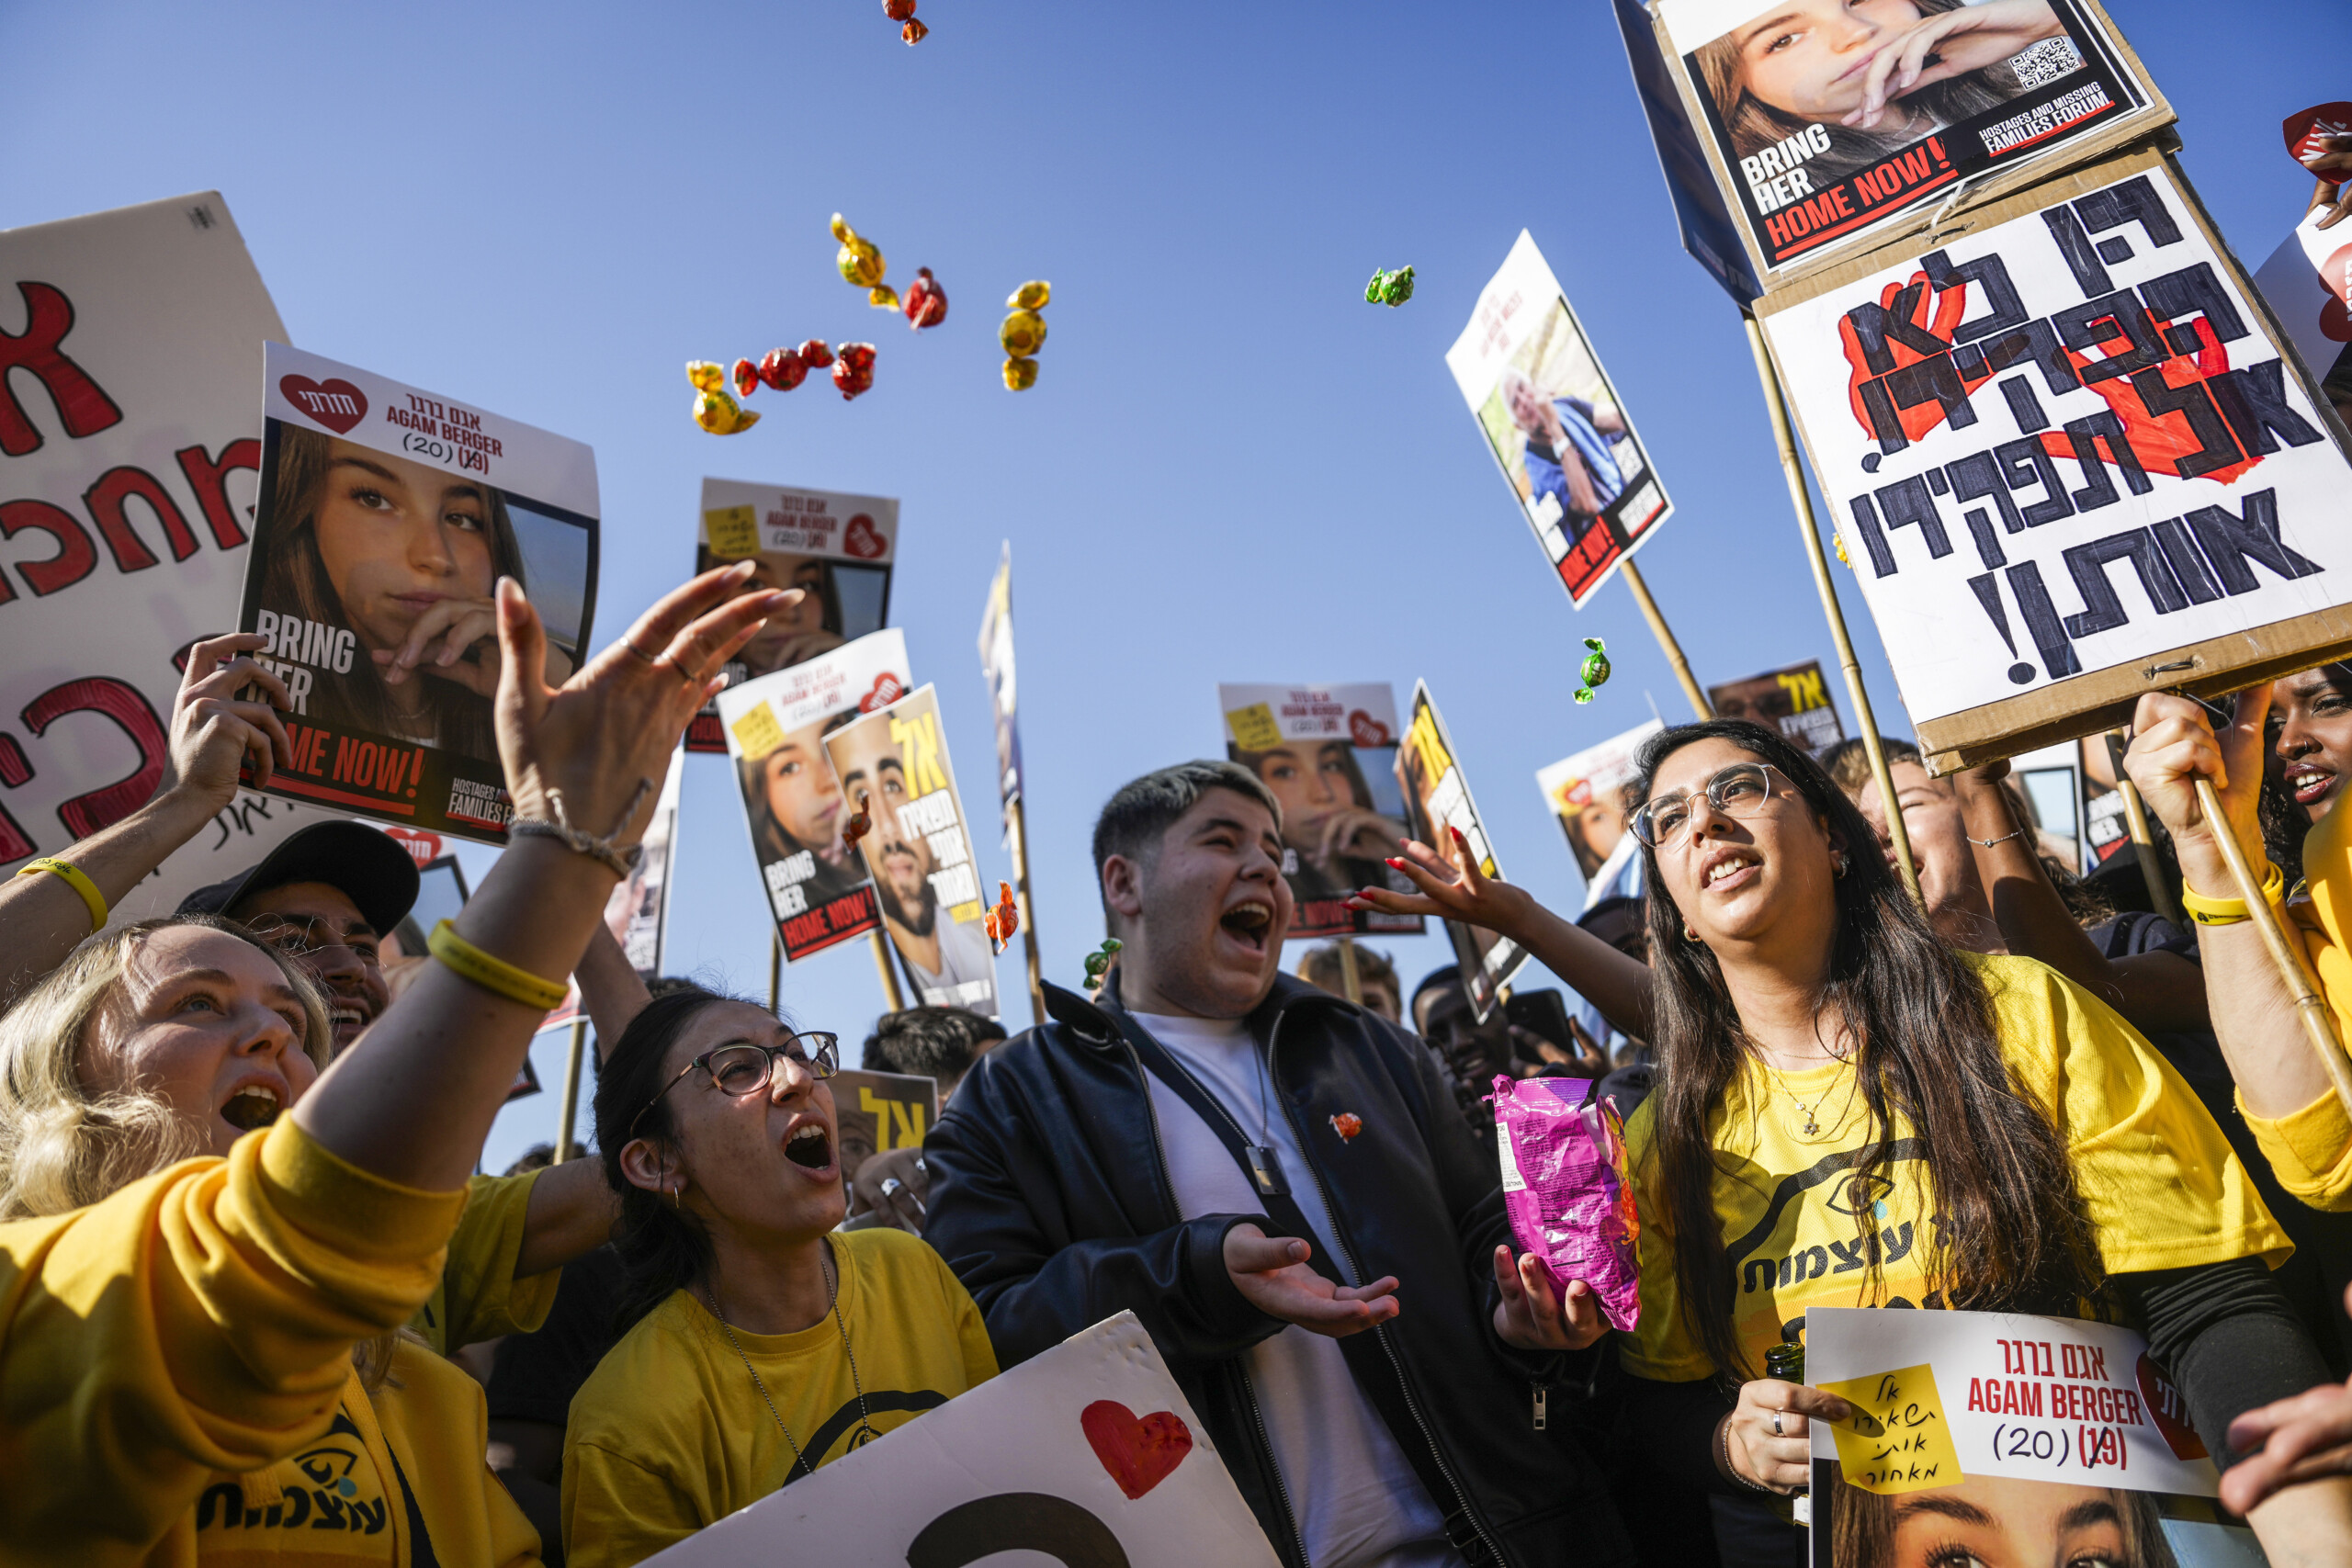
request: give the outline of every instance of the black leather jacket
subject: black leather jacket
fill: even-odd
[[[1632,1562],[1632,1550],[1593,1461],[1557,1430],[1532,1431],[1537,1390],[1567,1377],[1571,1358],[1526,1356],[1493,1335],[1492,1248],[1510,1238],[1495,1165],[1481,1156],[1429,1051],[1415,1036],[1340,998],[1284,976],[1248,1021],[1312,1168],[1287,1177],[1317,1183],[1358,1279],[1399,1278],[1399,1317],[1341,1341],[1347,1364],[1447,1518],[1447,1532],[1470,1562],[1535,1568]],[[1123,1309],[1142,1320],[1283,1562],[1306,1568],[1305,1550],[1238,1355],[1283,1327],[1241,1296],[1222,1263],[1225,1233],[1248,1220],[1276,1235],[1309,1234],[1271,1211],[1296,1211],[1287,1199],[1269,1200],[1269,1213],[1179,1219],[1145,1076],[1149,1036],[1123,1032],[1114,997],[1101,1005],[1047,985],[1048,1022],[981,1056],[925,1141],[930,1207],[924,1233],[981,1306],[1001,1364],[1013,1366]],[[1343,1140],[1330,1120],[1343,1111],[1361,1119],[1361,1131]]]

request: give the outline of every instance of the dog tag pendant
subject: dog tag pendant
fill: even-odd
[[[1260,1196],[1268,1198],[1289,1195],[1289,1188],[1275,1148],[1265,1145],[1247,1145],[1250,1175]]]

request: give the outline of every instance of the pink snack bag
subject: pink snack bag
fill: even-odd
[[[1592,1101],[1598,1080],[1560,1077],[1511,1078],[1498,1075],[1493,1081],[1498,1153],[1507,1213],[1521,1248],[1539,1259],[1556,1292],[1579,1278],[1597,1292],[1604,1317],[1612,1329],[1632,1330],[1639,1321],[1637,1244],[1639,1222],[1621,1122],[1613,1100]]]

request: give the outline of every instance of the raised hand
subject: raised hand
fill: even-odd
[[[230,803],[240,786],[240,772],[250,760],[252,788],[266,787],[275,766],[291,766],[290,743],[278,712],[294,708],[282,679],[249,655],[267,645],[270,638],[259,633],[235,633],[194,643],[172,706],[165,776],[159,795],[182,794],[189,809],[209,818]],[[259,688],[263,700],[241,699],[236,694],[248,687]]]
[[[1510,1247],[1499,1244],[1494,1251],[1494,1274],[1500,1298],[1493,1316],[1494,1330],[1505,1342],[1528,1350],[1577,1350],[1591,1345],[1608,1330],[1596,1294],[1585,1280],[1569,1280],[1563,1294],[1554,1291],[1548,1274],[1532,1254],[1521,1254],[1514,1263]]]
[[[1250,1303],[1268,1315],[1328,1337],[1342,1337],[1395,1317],[1401,1309],[1394,1295],[1399,1281],[1392,1275],[1359,1287],[1338,1287],[1307,1266],[1311,1247],[1298,1238],[1270,1238],[1254,1224],[1242,1224],[1227,1232],[1223,1251],[1224,1262],[1236,1287]]]
[[[1349,898],[1349,908],[1394,913],[1449,918],[1518,939],[1526,919],[1536,907],[1531,896],[1513,885],[1484,877],[1460,829],[1447,829],[1452,854],[1442,857],[1430,846],[1409,839],[1403,842],[1401,855],[1386,863],[1406,875],[1420,891],[1405,895],[1385,888],[1365,887]]]
[[[2263,772],[2263,750],[2271,689],[2267,682],[2240,694],[2233,721],[2217,732],[2199,703],[2166,694],[2143,694],[2134,710],[2132,740],[2124,757],[2125,771],[2174,838],[2176,851],[2193,887],[2218,896],[2233,890],[2195,789],[2199,777],[2212,780],[2231,828],[2258,867],[2264,853],[2256,818]]]

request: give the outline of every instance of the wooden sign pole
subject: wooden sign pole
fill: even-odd
[[[2111,730],[2106,738],[2131,840],[2154,913],[2174,925],[2181,925],[2181,918],[2163,873],[2142,797],[2122,766],[2123,744],[2120,732]]]
[[[1715,716],[1705,694],[1696,682],[1678,641],[1659,610],[1633,558],[1623,560],[1619,570],[1700,721],[1711,719]]]
[[[1010,807],[1010,847],[1015,875],[1028,988],[1033,1009],[1033,1023],[1041,1028],[1048,1021],[1042,987],[1042,964],[1027,855],[1023,796],[1016,795]]]
[[[878,929],[868,933],[889,1011],[896,1012],[905,1010],[906,1005],[893,961],[893,956],[885,932]]]
[[[554,1144],[553,1163],[560,1164],[568,1160],[575,1145],[573,1134],[586,1038],[589,1023],[584,1013],[574,1018],[571,1024],[566,1069],[560,1101],[560,1122]]]
[[[1337,939],[1343,990],[1346,999],[1360,1006],[1363,1003],[1356,953],[1352,937],[1342,933]]]

